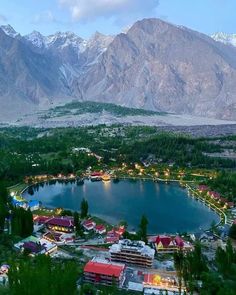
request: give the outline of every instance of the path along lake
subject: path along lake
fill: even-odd
[[[62,183],[50,184],[46,183],[34,189],[33,197],[26,190],[22,195],[28,200],[35,199],[41,201],[44,207],[62,207],[65,209],[75,210],[80,211],[81,200],[84,198],[88,201],[90,214],[95,215],[115,225],[122,220],[128,221],[129,230],[137,230],[142,214],[146,215],[149,221],[148,230],[148,234],[164,233],[189,232],[196,232],[202,229],[206,229],[210,227],[213,221],[217,223],[219,220],[219,216],[209,208],[199,201],[189,196],[186,190],[177,184],[169,184],[138,180],[137,181],[123,180],[116,183],[112,181],[108,182],[92,182],[86,179],[83,185],[78,185],[75,183]]]

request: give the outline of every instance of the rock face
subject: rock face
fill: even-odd
[[[14,105],[15,101],[27,104],[32,108],[46,107],[59,102],[66,102],[73,99],[111,102],[125,106],[177,113],[236,120],[236,50],[233,46],[218,42],[207,36],[183,27],[179,27],[157,19],[145,19],[136,23],[126,32],[113,37],[96,33],[90,40],[86,41],[72,33],[59,33],[46,37],[36,32],[24,37],[13,37],[0,30],[0,104]]]
[[[214,41],[205,35],[155,19],[148,19],[135,23],[127,33],[118,35],[113,41],[102,56],[99,62],[88,69],[87,74],[81,77],[77,85],[83,95],[83,99],[114,102],[122,105],[171,112],[192,114],[204,116],[236,119],[236,50]]]

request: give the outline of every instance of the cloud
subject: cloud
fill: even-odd
[[[6,23],[7,21],[7,17],[1,14],[0,15],[0,22],[2,23]]]
[[[97,18],[106,17],[113,18],[116,20],[120,17],[135,15],[140,15],[145,16],[153,12],[158,5],[160,0],[58,0],[61,5],[69,10],[74,21],[87,21],[96,20]]]
[[[49,23],[56,22],[56,20],[53,14],[50,10],[46,10],[48,11],[44,11],[34,16],[33,21],[32,19],[32,23],[36,24],[45,23]]]

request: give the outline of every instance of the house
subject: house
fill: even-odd
[[[89,219],[87,220],[85,220],[82,225],[83,225],[84,229],[87,231],[93,230],[95,228],[96,224],[93,220]]]
[[[171,237],[169,236],[157,236],[155,243],[156,250],[159,251],[175,251],[176,248]]]
[[[154,241],[155,247],[157,252],[164,252],[171,253],[181,249],[185,251],[188,251],[193,249],[193,246],[189,243],[185,241],[179,236],[169,236],[159,235],[158,237],[157,235],[155,242]]]
[[[114,283],[118,286],[121,287],[121,286],[123,282],[125,266],[126,265],[122,264],[112,263],[105,260],[93,259],[86,264],[84,268],[84,281],[91,283],[95,283],[107,285],[113,285]]]
[[[125,231],[125,227],[123,226],[119,226],[119,228],[116,228],[114,229],[116,233],[120,236],[122,236],[123,235]]]
[[[45,223],[49,230],[57,231],[60,232],[64,232],[69,233],[74,231],[74,222],[73,218],[69,217],[53,217],[48,220],[47,219],[46,223]]]
[[[108,232],[106,238],[105,237],[105,242],[109,244],[112,244],[118,241],[119,241],[120,237],[119,234],[118,234],[113,230],[112,230]]]
[[[65,238],[64,240],[63,235],[62,233],[54,232],[50,232],[50,231],[46,233],[43,236],[43,238],[53,243],[57,244],[61,244],[65,243]]]
[[[120,237],[124,234],[125,230],[125,227],[123,226],[119,226],[118,228],[114,227],[110,232],[109,230],[105,239],[105,242],[108,243],[114,243],[119,241]]]
[[[205,185],[199,185],[198,187],[198,191],[201,193],[206,192],[209,190],[209,187]]]
[[[208,191],[207,194],[209,196],[213,199],[218,200],[221,198],[220,194],[218,192],[212,191]]]
[[[12,200],[11,201],[13,206],[18,207],[23,207],[21,208],[27,209],[27,202],[23,200],[17,200],[16,198],[12,198]]]
[[[92,172],[90,175],[90,180],[93,181],[98,181],[102,179],[103,173],[99,172]]]
[[[94,229],[95,232],[101,235],[106,233],[106,227],[104,225],[100,224],[98,225],[96,225]]]
[[[33,218],[34,223],[39,225],[43,225],[50,219],[52,218],[50,216],[46,216],[34,215]]]
[[[226,202],[227,208],[233,209],[231,208],[234,208],[235,205],[234,202],[230,202],[228,201]]]
[[[46,254],[50,254],[56,251],[57,249],[57,245],[46,240],[47,239],[41,238],[42,239],[33,236],[29,236],[28,238],[22,240],[13,246],[16,248],[16,249],[22,251],[27,250],[32,254],[30,255]]]
[[[35,200],[30,200],[28,203],[28,205],[31,211],[35,211],[39,209],[41,205],[39,201]]]

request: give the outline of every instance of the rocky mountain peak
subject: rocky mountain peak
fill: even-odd
[[[15,30],[12,26],[8,24],[9,25],[2,25],[1,28],[4,32],[5,34],[9,36],[14,38],[18,36],[19,36],[21,35],[17,32]]]
[[[43,48],[45,45],[46,37],[41,34],[41,33],[37,31],[33,31],[33,32],[29,34],[24,36],[24,38],[34,46],[39,48]]]
[[[111,43],[114,38],[114,37],[110,35],[106,35],[101,33],[97,31],[91,36],[87,43],[87,47],[92,47],[96,46],[101,48],[105,48]]]

